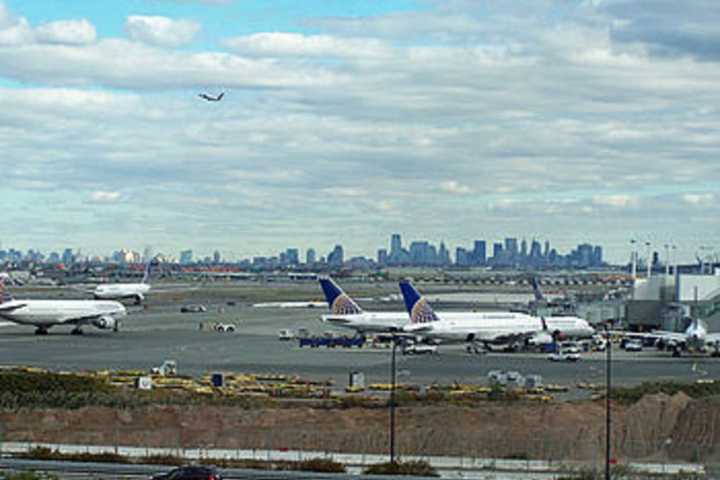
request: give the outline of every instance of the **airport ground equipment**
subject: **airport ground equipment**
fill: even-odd
[[[330,348],[334,348],[338,347],[343,348],[350,348],[355,347],[360,348],[364,346],[366,342],[365,337],[361,336],[350,337],[344,336],[339,337],[317,336],[311,336],[298,339],[300,348],[306,347],[315,348],[323,347]]]
[[[154,367],[151,369],[151,373],[156,374],[163,376],[173,376],[177,375],[177,364],[175,360],[165,360],[160,367]]]

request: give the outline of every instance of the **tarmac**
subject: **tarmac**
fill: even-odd
[[[120,332],[103,331],[87,325],[82,336],[69,335],[71,327],[55,326],[47,336],[36,336],[31,326],[1,326],[0,331],[0,365],[27,365],[59,370],[139,369],[148,370],[169,359],[177,361],[178,373],[196,376],[211,372],[279,373],[313,379],[333,379],[339,388],[347,385],[350,371],[364,372],[366,383],[388,383],[390,376],[390,349],[357,349],[299,348],[297,341],[280,341],[277,334],[280,329],[306,328],[312,333],[319,334],[328,330],[318,319],[324,310],[317,308],[252,308],[252,301],[235,301],[231,289],[220,295],[210,295],[198,290],[181,302],[176,294],[151,294],[144,306],[128,306],[129,314],[124,320]],[[472,355],[465,352],[463,346],[441,346],[437,355],[409,356],[397,355],[398,382],[411,384],[486,383],[488,373],[493,370],[513,370],[525,375],[534,374],[541,375],[545,384],[552,383],[574,385],[581,382],[605,384],[605,352],[585,353],[577,363],[556,363],[539,353],[495,353]],[[644,381],[667,380],[695,381],[701,379],[720,379],[720,359],[704,356],[672,358],[669,353],[649,349],[634,354],[614,348],[612,361],[613,385],[634,385]],[[208,311],[204,313],[179,313],[182,304],[195,303],[207,296]],[[220,333],[207,328],[214,323],[237,324],[235,333]],[[400,304],[363,304],[370,309],[398,309]],[[352,334],[351,330],[335,332]]]

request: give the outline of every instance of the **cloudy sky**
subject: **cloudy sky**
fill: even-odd
[[[720,247],[720,4],[715,0],[513,0],[142,0],[112,1],[0,0],[0,159],[5,217],[0,237],[3,247],[55,249],[67,246],[98,254],[125,247],[174,253],[187,246],[202,254],[218,249],[230,258],[269,254],[287,246],[316,247],[323,254],[339,241],[348,255],[373,254],[396,231],[408,239],[445,240],[451,247],[509,236],[547,239],[562,250],[584,241],[603,244],[611,261],[628,259],[629,239],[676,244],[683,259],[691,260],[702,245]],[[220,103],[206,103],[196,94],[228,92]]]

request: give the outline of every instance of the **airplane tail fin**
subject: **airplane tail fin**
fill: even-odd
[[[225,93],[226,92],[222,92],[218,95],[217,100],[219,101],[224,97]]]
[[[159,266],[159,262],[156,258],[152,258],[147,264],[145,268],[144,274],[142,279],[142,283],[148,283],[153,272],[153,270]]]
[[[7,286],[10,282],[10,276],[6,273],[2,273],[0,276],[0,304],[6,303],[12,301],[13,297],[7,289]]]
[[[415,288],[409,280],[403,280],[399,282],[400,289],[410,318],[410,324],[418,324],[438,321],[439,319],[425,298],[421,296],[419,292]]]
[[[339,315],[358,314],[364,313],[363,311],[356,302],[351,299],[330,277],[322,277],[319,281],[322,289],[327,301],[331,313]]]
[[[536,277],[532,277],[531,282],[535,299],[538,302],[543,300],[544,298],[543,293],[542,293],[538,279]]]

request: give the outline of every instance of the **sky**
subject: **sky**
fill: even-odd
[[[1,246],[48,251],[69,247],[101,255],[122,248],[173,253],[188,247],[203,255],[219,249],[227,259],[271,254],[287,247],[316,248],[323,255],[340,242],[348,255],[370,255],[388,244],[390,234],[468,247],[474,239],[499,240],[507,236],[546,239],[563,252],[582,242],[602,244],[610,261],[627,262],[632,238],[658,247],[674,243],[679,260],[692,261],[699,252],[720,251],[720,4],[715,0],[515,0],[110,0],[104,1],[0,0],[0,194],[5,203]],[[221,102],[209,103],[197,95],[227,92]]]

